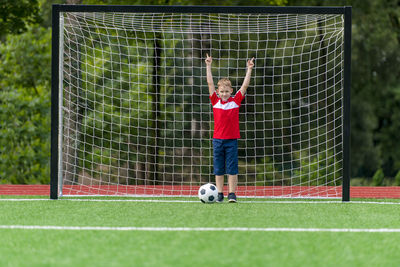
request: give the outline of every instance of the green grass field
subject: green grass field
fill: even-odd
[[[241,199],[236,205],[227,203],[207,205],[191,199],[186,199],[194,202],[171,202],[180,199],[164,198],[165,202],[110,201],[117,198],[98,198],[94,201],[80,201],[64,199],[55,201],[47,200],[10,201],[10,197],[0,197],[0,266],[399,266],[400,231],[400,202],[396,200],[386,200],[393,204],[349,203],[334,203],[323,201],[290,201]],[[10,226],[43,226],[43,229],[14,229]],[[337,232],[333,229],[359,229],[360,232]],[[367,229],[385,229],[390,232],[367,232]],[[129,228],[109,228],[111,227],[131,227]]]

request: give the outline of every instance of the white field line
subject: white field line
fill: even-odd
[[[317,232],[348,233],[400,233],[400,229],[398,228],[390,229],[392,228],[378,228],[368,229],[346,228],[257,228],[235,227],[164,227],[107,227],[85,226],[46,226],[24,225],[0,225],[0,229],[27,230],[62,230],[85,231],[141,231],[172,232],[201,232],[205,231],[222,232]]]
[[[238,204],[336,204],[340,203],[345,204],[366,204],[389,205],[400,205],[400,202],[390,202],[368,201],[352,201],[348,202],[336,201],[318,201],[314,200],[308,201],[289,200],[285,201],[279,200],[255,201],[250,201],[242,200],[244,201],[239,200]],[[55,201],[61,201],[84,202],[127,202],[162,203],[201,203],[196,200],[176,200],[138,199],[74,199],[68,199],[64,198]],[[33,199],[14,199],[0,198],[0,202],[19,202],[28,201],[26,202],[35,201],[53,201],[55,200],[41,198]]]

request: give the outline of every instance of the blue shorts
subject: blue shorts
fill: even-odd
[[[222,175],[227,174],[234,175],[238,174],[238,139],[217,139],[213,138],[213,151],[214,175]]]

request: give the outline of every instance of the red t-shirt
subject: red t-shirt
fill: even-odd
[[[244,97],[239,90],[234,97],[230,97],[227,101],[223,101],[220,97],[218,97],[215,91],[211,97],[210,95],[211,102],[213,106],[214,122],[214,133],[213,138],[220,139],[240,139],[239,118],[239,108]]]

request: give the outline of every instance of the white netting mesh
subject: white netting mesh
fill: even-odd
[[[245,100],[240,109],[241,138],[239,142],[239,196],[340,197],[343,159],[343,32],[344,24],[343,15],[257,14],[69,13],[64,13],[61,20],[62,46],[62,123],[60,153],[63,194],[89,194],[112,195],[117,194],[194,195],[199,185],[214,180],[212,161],[212,137],[213,119],[206,78],[205,53],[213,56],[213,74],[215,82],[220,78],[229,77],[235,90],[239,89],[245,76],[247,59],[255,56],[255,66]]]

